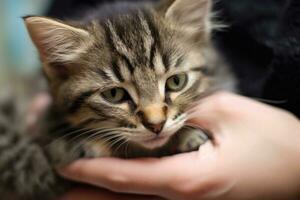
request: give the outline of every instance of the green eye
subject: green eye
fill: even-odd
[[[174,92],[177,92],[181,90],[186,86],[188,78],[186,74],[184,73],[180,73],[182,74],[178,74],[171,77],[167,80],[166,86],[166,90]]]
[[[111,103],[112,103],[116,104],[121,103],[127,100],[128,98],[127,92],[124,89],[120,88],[114,88],[103,92],[102,95],[105,100]]]

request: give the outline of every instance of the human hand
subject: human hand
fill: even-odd
[[[116,192],[149,195],[154,195],[174,200],[198,199],[229,200],[238,200],[249,199],[253,200],[280,199],[299,199],[300,187],[300,121],[288,113],[240,96],[224,93],[218,93],[203,100],[195,107],[189,124],[195,125],[209,131],[212,141],[208,142],[195,152],[157,159],[147,159],[125,160],[113,158],[104,158],[78,161],[63,169],[60,173],[65,177],[77,181],[105,188]],[[77,200],[75,196],[73,200]]]
[[[162,200],[161,198],[153,196],[132,195],[127,195],[115,193],[107,190],[97,188],[88,187],[84,188],[78,188],[67,194],[59,200]]]
[[[28,109],[27,111],[26,122],[26,126],[27,130],[31,133],[36,132],[38,124],[38,120],[48,108],[52,101],[52,100],[49,94],[45,92],[44,93],[40,93],[35,96],[30,104]]]

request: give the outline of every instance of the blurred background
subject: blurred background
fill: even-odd
[[[29,38],[24,25],[22,18],[22,16],[29,15],[40,15],[46,13],[50,6],[51,0],[0,0],[0,84],[4,84],[7,79],[10,79],[19,75],[29,76],[36,71],[39,66],[39,61],[36,50],[34,48]],[[13,74],[15,76],[10,76]]]

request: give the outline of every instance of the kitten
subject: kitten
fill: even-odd
[[[0,167],[5,173],[0,175],[1,193],[15,194],[18,199],[29,199],[52,198],[65,189],[53,169],[81,157],[89,157],[112,156],[128,158],[150,156],[162,156],[195,150],[207,139],[201,131],[185,126],[189,108],[200,97],[218,88],[224,87],[229,90],[234,90],[234,78],[211,43],[211,31],[218,26],[211,20],[211,0],[165,0],[157,4],[116,3],[92,10],[79,21],[64,21],[38,16],[29,16],[24,18],[29,33],[39,52],[45,74],[49,82],[49,87],[54,101],[47,115],[41,121],[40,136],[34,141],[12,130],[10,134],[0,133],[1,141],[9,141],[5,146],[1,146]],[[122,12],[115,12],[121,8]]]

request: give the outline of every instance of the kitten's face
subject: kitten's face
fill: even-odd
[[[38,48],[48,76],[55,102],[65,112],[69,122],[75,126],[92,128],[99,131],[107,132],[119,138],[133,142],[150,149],[162,146],[168,141],[170,137],[183,127],[187,116],[185,112],[187,107],[194,101],[196,96],[208,90],[213,85],[213,78],[204,73],[209,67],[209,59],[206,54],[209,34],[208,19],[210,4],[208,0],[179,0],[175,1],[169,1],[157,10],[137,11],[130,14],[99,22],[95,21],[89,24],[73,26],[49,19],[40,17],[30,17],[25,20],[32,38]]]

